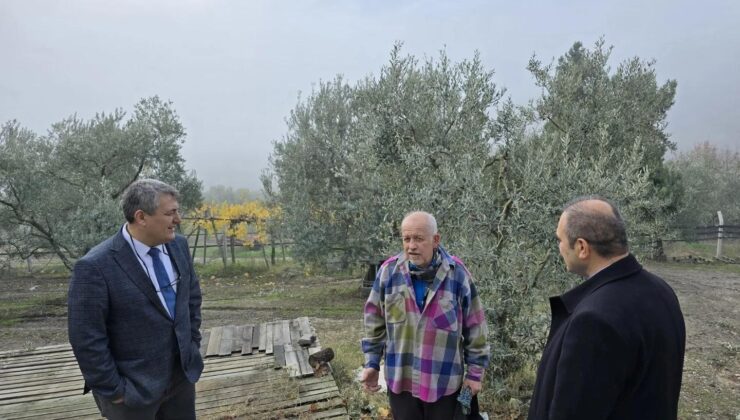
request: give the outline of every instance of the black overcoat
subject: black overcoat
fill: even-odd
[[[630,255],[614,263],[563,295],[551,298],[552,323],[547,343],[539,366],[528,418],[532,420],[539,419],[675,419],[681,383],[685,344],[685,328],[683,316],[675,293],[662,279],[644,270],[633,256]]]

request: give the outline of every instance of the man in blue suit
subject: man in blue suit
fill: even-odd
[[[68,317],[69,339],[85,381],[85,392],[91,390],[103,416],[114,419],[195,419],[195,384],[204,368],[200,352],[201,290],[189,256],[187,240],[174,232],[180,220],[177,189],[159,181],[144,179],[133,182],[123,194],[122,207],[127,221],[115,235],[98,245],[76,263],[71,279],[68,298]]]

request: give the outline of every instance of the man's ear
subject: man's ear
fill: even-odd
[[[433,241],[435,248],[440,244],[440,239],[441,237],[439,233],[435,233],[433,237]]]
[[[134,219],[133,223],[135,224],[139,224],[143,226],[147,225],[146,224],[145,215],[146,215],[144,211],[140,209],[135,211],[134,215]]]
[[[585,260],[590,257],[590,245],[585,239],[581,238],[577,238],[575,243],[575,247],[576,253],[579,259]]]

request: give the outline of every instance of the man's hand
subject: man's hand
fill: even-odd
[[[360,381],[363,385],[363,389],[367,392],[374,393],[381,389],[378,384],[379,376],[379,371],[373,368],[368,367],[364,369],[361,375]]]
[[[476,395],[481,391],[482,387],[481,382],[475,381],[469,380],[471,379],[465,379],[463,383],[463,387],[468,386],[471,390],[472,395]]]

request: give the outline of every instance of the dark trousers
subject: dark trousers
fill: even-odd
[[[176,373],[170,386],[160,400],[152,404],[141,407],[129,407],[121,403],[115,404],[109,399],[98,396],[93,393],[97,405],[101,412],[102,416],[112,420],[195,420],[195,385],[188,381],[180,369],[176,369]]]
[[[394,420],[435,420],[480,419],[477,396],[473,397],[471,404],[471,414],[467,416],[463,415],[460,406],[457,401],[459,390],[451,395],[443,397],[432,403],[425,402],[413,396],[408,392],[403,392],[397,395],[388,389],[389,401],[391,410]]]

